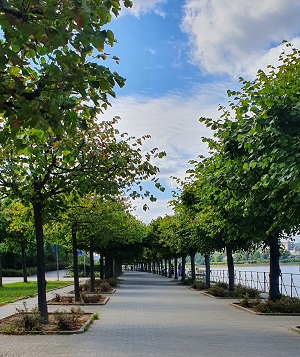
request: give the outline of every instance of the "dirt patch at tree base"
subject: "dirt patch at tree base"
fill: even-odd
[[[109,301],[109,297],[106,297],[99,294],[93,295],[86,294],[85,297],[81,297],[80,301],[75,301],[75,297],[73,296],[61,296],[55,297],[50,300],[46,301],[48,305],[104,305]]]
[[[234,299],[236,300],[240,298],[229,296],[215,296],[211,294],[210,294],[207,292],[204,291],[200,293],[208,297],[218,299],[226,299],[231,300],[229,299],[234,300]]]
[[[114,294],[116,291],[117,290],[112,288],[107,291],[103,291],[95,289],[95,291],[93,292],[90,290],[80,290],[81,295],[82,293],[87,294]],[[69,294],[73,294],[76,292],[73,290],[69,292]]]
[[[242,306],[238,303],[230,303],[230,305],[241,310],[243,310],[250,313],[258,315],[262,315],[277,316],[300,316],[300,313],[290,313],[272,312],[268,313],[263,312],[259,312],[254,309],[255,308],[248,307],[244,307]]]
[[[91,313],[86,313],[76,318],[76,320],[69,326],[68,330],[59,330],[57,326],[57,322],[55,318],[55,313],[49,313],[48,316],[49,322],[46,324],[42,324],[39,330],[35,330],[27,331],[22,328],[19,324],[20,320],[20,315],[17,313],[7,317],[0,320],[0,334],[26,335],[29,334],[76,334],[85,332],[93,321],[99,317],[95,314]],[[71,313],[68,315],[72,315]]]

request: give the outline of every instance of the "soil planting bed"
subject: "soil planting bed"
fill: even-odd
[[[86,295],[85,299],[81,298],[80,301],[75,301],[75,297],[73,296],[59,296],[59,298],[55,297],[50,300],[46,301],[48,305],[104,305],[109,301],[109,297],[106,297],[99,294],[95,294],[91,295],[86,294]]]
[[[86,331],[88,327],[93,321],[93,320],[97,318],[93,313],[85,313],[81,316],[77,317],[68,330],[59,330],[55,321],[55,314],[49,312],[49,323],[41,325],[40,330],[32,331],[26,331],[18,326],[19,318],[19,314],[17,313],[7,317],[0,320],[0,334],[12,334],[16,335],[35,334],[67,334],[82,333]]]
[[[254,308],[248,307],[244,307],[242,306],[238,303],[231,303],[230,305],[235,307],[236,308],[240,309],[253,314],[260,315],[280,316],[300,316],[300,313],[290,313],[272,312],[268,313],[260,312],[256,311]]]

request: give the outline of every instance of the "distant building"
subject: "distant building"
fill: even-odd
[[[285,250],[289,251],[293,251],[295,249],[295,245],[294,241],[293,241],[287,240],[289,241],[285,241],[281,243]]]

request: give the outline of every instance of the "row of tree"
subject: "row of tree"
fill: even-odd
[[[275,300],[279,297],[280,255],[280,238],[299,232],[300,214],[299,207],[300,193],[300,52],[286,42],[286,48],[279,57],[279,65],[275,68],[270,65],[267,73],[260,70],[253,81],[247,81],[241,78],[242,87],[240,91],[227,91],[230,99],[228,108],[220,107],[221,116],[217,119],[203,118],[199,120],[212,129],[213,137],[202,139],[208,143],[210,156],[192,162],[193,169],[189,170],[189,176],[182,184],[181,189],[173,201],[175,216],[155,220],[150,225],[152,244],[150,251],[153,255],[158,241],[160,247],[159,252],[166,258],[190,254],[193,273],[194,255],[197,251],[207,258],[215,251],[226,251],[229,277],[229,290],[234,289],[234,275],[233,252],[241,250],[247,251],[259,246],[268,247],[270,254],[270,299]]]
[[[118,62],[118,58],[108,55],[103,49],[115,43],[114,34],[105,27],[114,16],[118,16],[121,6],[132,7],[132,2],[128,0],[75,1],[5,0],[0,2],[0,26],[2,34],[0,42],[0,193],[2,197],[1,208],[14,212],[18,204],[21,210],[30,207],[29,216],[34,224],[37,258],[38,294],[38,307],[44,322],[48,321],[44,257],[45,223],[50,231],[65,237],[70,236],[73,242],[74,265],[77,257],[76,237],[78,230],[83,231],[91,250],[106,249],[106,236],[115,236],[109,247],[110,252],[122,241],[130,243],[131,237],[128,231],[139,231],[139,225],[124,210],[125,205],[119,200],[125,192],[133,198],[147,196],[152,200],[156,199],[141,187],[140,182],[151,178],[159,188],[156,176],[159,169],[150,162],[153,157],[163,157],[156,148],[148,152],[142,151],[142,145],[147,136],[137,139],[117,130],[118,119],[100,121],[100,116],[110,103],[110,98],[115,96],[114,87],[117,83],[121,88],[126,80],[117,73],[111,71],[102,64],[108,58]],[[12,236],[31,236],[27,231],[31,226],[13,229],[10,219],[4,211],[5,234]],[[124,230],[115,224],[114,220],[123,222]],[[103,239],[101,246],[95,246],[99,237]],[[71,229],[66,236],[64,225]],[[107,226],[108,215],[112,221]]]

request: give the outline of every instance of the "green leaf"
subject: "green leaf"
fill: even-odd
[[[114,34],[111,30],[107,30],[106,34],[108,39],[109,44],[112,46],[114,45],[115,39]]]

